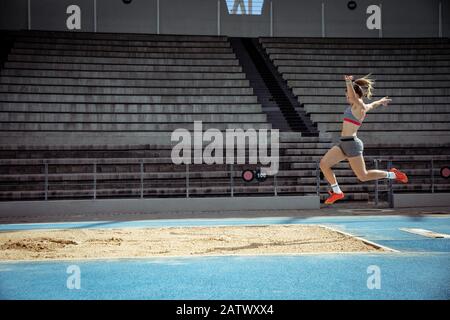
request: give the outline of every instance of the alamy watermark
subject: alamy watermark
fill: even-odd
[[[260,164],[265,167],[261,168],[264,173],[268,175],[277,175],[279,168],[279,131],[276,129],[248,129],[244,131],[243,129],[226,129],[225,134],[218,129],[212,128],[203,131],[203,125],[201,121],[194,121],[194,129],[193,133],[184,128],[180,128],[173,131],[171,135],[171,141],[178,143],[172,148],[171,157],[173,164]],[[270,147],[270,155],[268,150]]]
[[[381,289],[381,270],[379,266],[375,265],[371,265],[367,267],[367,274],[369,274],[369,276],[367,279],[367,288],[370,290],[377,289]]]
[[[81,270],[79,266],[77,265],[71,265],[67,267],[66,272],[66,273],[70,275],[67,277],[66,283],[66,287],[71,290],[77,289],[77,290],[81,289]]]

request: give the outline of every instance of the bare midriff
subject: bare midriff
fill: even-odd
[[[341,132],[341,136],[356,136],[357,134],[357,132],[360,126],[354,124],[349,122],[343,121],[342,131]]]

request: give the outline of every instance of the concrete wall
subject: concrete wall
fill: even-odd
[[[450,207],[450,193],[427,193],[421,194],[413,193],[411,194],[394,194],[394,208],[411,207]]]
[[[75,4],[79,6],[81,10],[81,29],[76,31],[86,32],[94,30],[94,2],[91,0],[78,0],[74,1],[70,0],[30,0],[31,24],[31,28],[35,30],[47,30],[68,31],[66,24],[66,21],[69,16],[66,12],[68,6]]]
[[[450,9],[450,0],[444,0],[446,1],[442,1],[442,29],[443,27],[442,36],[445,37],[450,37],[450,13],[449,15]]]
[[[27,0],[16,0],[12,1],[4,0],[0,0],[0,29],[7,29],[18,30],[27,28],[27,21],[28,17],[27,10]]]
[[[297,1],[297,2],[289,0],[278,0],[273,2],[273,36],[279,36],[296,37],[301,36],[320,37],[322,34],[321,12],[322,10],[321,1]]]
[[[140,213],[203,212],[214,212],[268,210],[286,210],[309,209],[320,209],[320,201],[319,197],[315,195],[309,196],[263,197],[207,198],[155,199],[113,199],[91,200],[68,200],[46,201],[22,201],[0,202],[0,215],[9,214],[32,214],[36,215],[47,214],[82,214],[88,212],[92,214],[108,214],[119,213],[124,214],[128,213],[133,214]]]
[[[113,32],[136,33],[157,33],[157,0],[134,0],[129,4],[125,4],[120,0],[97,0],[97,32]]]
[[[348,37],[379,37],[379,30],[369,30],[366,26],[366,21],[369,16],[366,12],[368,5],[377,4],[381,1],[361,0],[356,1],[357,7],[353,10],[348,9],[347,5],[348,1],[346,0],[329,0],[324,1],[325,29],[325,35],[329,37],[340,37],[344,35]]]
[[[164,34],[183,34],[206,35],[217,35],[217,0],[160,0],[160,32]]]
[[[439,0],[416,1],[404,0],[398,0],[394,1],[383,1],[383,35],[386,37],[402,37],[406,36],[425,37],[437,37],[439,30]],[[448,17],[450,11],[442,11],[442,15]],[[443,4],[449,1],[441,1]]]
[[[367,8],[370,4],[382,4],[383,37],[437,37],[439,33],[439,3],[442,3],[442,35],[446,37],[450,36],[450,0],[356,0],[357,6],[353,11],[347,8],[348,0],[264,0],[261,15],[230,15],[227,9],[226,0],[220,0],[220,18],[218,18],[218,0],[159,0],[159,22],[160,32],[164,34],[194,34],[217,35],[219,19],[221,35],[254,37],[259,36],[270,36],[271,20],[270,1],[273,5],[273,36],[307,36],[316,37],[322,35],[322,2],[324,6],[324,15],[325,35],[329,37],[379,37],[379,30],[368,30],[366,26]],[[157,0],[134,0],[129,4],[125,4],[120,0],[97,0],[97,32],[157,33]],[[67,30],[65,23],[67,17],[66,9],[69,4],[78,4],[82,11],[82,27],[80,31],[94,31],[94,0],[31,0],[31,28],[41,30]],[[27,0],[0,0],[0,29],[27,29]]]

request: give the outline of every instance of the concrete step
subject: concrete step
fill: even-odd
[[[415,123],[409,122],[395,122],[391,123],[383,122],[377,123],[365,122],[358,131],[424,131],[447,131],[450,136],[450,122],[426,122],[428,123],[420,122]],[[318,123],[317,126],[320,131],[342,131],[342,123]]]
[[[364,42],[356,43],[295,43],[291,42],[281,43],[273,43],[267,44],[269,43],[263,43],[264,48],[302,49],[323,49],[327,50],[333,49],[337,50],[342,49],[369,50],[372,49],[379,50],[383,49],[387,50],[422,49],[426,49],[430,50],[437,49],[441,49],[450,50],[450,43],[390,43],[368,43]]]
[[[299,132],[280,132],[280,141],[285,142],[300,142],[300,140],[305,141],[319,141],[319,138],[317,137],[303,137],[301,133]]]
[[[25,62],[58,63],[66,63],[73,64],[71,63],[94,64],[109,64],[132,65],[140,65],[189,66],[236,66],[240,63],[235,59],[176,59],[166,58],[162,59],[152,58],[139,58],[127,57],[123,58],[107,57],[93,57],[87,56],[85,57],[80,54],[68,56],[41,55],[9,54],[8,57],[8,61],[13,62]]]
[[[329,149],[332,145],[327,145],[322,148],[318,148],[298,149],[292,149],[294,148],[281,150],[281,155],[285,156],[296,155],[314,155],[323,156]]]
[[[392,72],[392,70],[383,73],[378,71],[376,72],[372,72],[377,81],[381,83],[385,81],[400,81],[406,83],[410,81],[450,81],[450,74],[438,74],[422,73],[418,73],[412,72],[408,74],[403,74]],[[342,81],[342,74],[338,74],[330,72],[324,72],[320,73],[286,73],[282,75],[285,80],[297,80],[320,81]],[[367,70],[359,74],[355,74],[355,77],[363,76],[367,74]]]
[[[92,198],[93,194],[92,190],[52,190],[48,192],[49,199],[61,199]],[[155,197],[185,197],[186,190],[182,188],[144,188],[144,198]],[[125,189],[110,189],[96,190],[97,198],[120,197],[132,197],[139,198],[141,190],[137,187]],[[17,191],[15,192],[0,192],[0,199],[5,200],[30,199],[44,199],[44,191]],[[207,187],[203,188],[192,188],[190,191],[190,197],[198,197],[215,195],[226,196],[230,196],[230,189],[227,187]],[[273,187],[268,187],[248,186],[246,187],[238,187],[234,189],[235,196],[242,195],[248,196],[251,195],[259,195],[274,194]],[[311,188],[280,187],[278,191],[281,194],[303,193],[314,194],[314,190]],[[352,195],[350,193],[347,198],[351,199]]]
[[[267,117],[264,113],[254,114],[167,114],[163,113],[157,114],[113,114],[89,113],[83,114],[61,113],[6,113],[0,111],[0,122],[25,122],[29,123],[38,122],[59,123],[61,122],[86,123],[163,123],[167,124],[174,123],[187,123],[195,121],[199,121],[217,123],[267,123]]]
[[[47,48],[12,48],[9,54],[26,55],[32,55],[65,56],[97,57],[112,58],[125,58],[134,59],[138,58],[153,59],[188,59],[193,60],[202,59],[209,60],[207,59],[215,60],[219,59],[224,60],[231,60],[236,59],[235,53],[218,53],[212,52],[204,53],[190,52],[186,53],[164,52],[152,52],[120,51],[113,51],[101,50],[82,50],[74,48],[72,49],[64,48],[66,49],[54,49],[51,45]]]
[[[256,96],[229,96],[225,95],[207,96],[200,95],[182,96],[155,96],[157,95],[150,96],[144,95],[140,96],[130,95],[75,95],[71,94],[67,95],[61,94],[34,94],[0,93],[0,101],[5,102],[45,102],[68,103],[147,103],[190,104],[188,103],[197,104],[204,103],[208,104],[229,103],[249,103],[256,104],[257,100]]]
[[[365,146],[364,154],[368,159],[383,158],[387,156],[390,157],[394,157],[399,156],[400,158],[404,158],[404,156],[416,157],[417,156],[431,156],[429,155],[438,156],[436,155],[446,156],[450,157],[450,149],[447,149],[448,145],[440,147],[440,149],[434,148],[427,148],[413,149],[409,146],[403,146],[400,148],[386,148],[380,149],[378,148],[374,149],[369,146]],[[280,154],[283,156],[298,155],[323,155],[335,144],[324,144],[320,149],[320,145],[316,148],[310,148],[306,149],[298,148],[294,149],[294,148],[280,150]]]
[[[398,143],[397,145],[385,146],[381,144],[374,148],[372,144],[365,147],[365,154],[373,156],[382,155],[415,155],[450,155],[450,144],[438,144],[435,146],[431,145],[416,146]]]
[[[102,52],[142,53],[165,54],[234,54],[231,47],[154,47],[140,46],[142,47],[123,45],[117,45],[113,46],[96,44],[75,44],[67,43],[63,44],[47,43],[37,43],[23,42],[15,41],[13,48],[22,49],[49,50],[60,50],[72,52],[82,51],[99,52],[104,53]]]
[[[218,72],[227,73],[242,72],[242,68],[239,66],[200,66],[166,65],[135,65],[113,64],[99,64],[77,63],[55,63],[33,62],[5,62],[5,68],[14,69],[56,70],[96,71],[107,71],[109,72],[114,71],[137,72]]]
[[[449,122],[449,130],[450,128],[450,105],[447,109],[448,113],[438,114],[440,113],[432,114],[408,114],[390,113],[382,114],[376,113],[367,115],[364,120],[364,124],[375,122],[381,122],[388,123],[393,122],[397,123],[408,122],[413,122],[417,123],[426,122]],[[314,114],[310,115],[312,122],[337,122],[341,123],[343,120],[343,116],[340,112],[339,114]]]
[[[162,157],[170,157],[173,145],[144,145],[140,146],[126,145],[122,146],[104,145],[97,146],[93,145],[88,145],[83,148],[78,147],[60,146],[45,146],[37,147],[24,145],[26,146],[4,146],[0,148],[0,159],[40,159],[63,158],[99,158],[103,157],[112,158],[139,158]],[[303,151],[308,151],[318,149],[328,150],[333,144],[313,143],[299,143],[295,150]],[[284,144],[280,144],[280,153],[284,156],[289,149],[285,149]],[[304,176],[306,171],[296,171],[293,174]],[[280,171],[282,176],[284,171]],[[443,154],[442,152],[435,154]],[[312,173],[308,175],[316,175]],[[247,151],[246,156],[249,156]],[[204,170],[204,168],[199,169]]]
[[[143,131],[173,131],[177,129],[182,128],[193,131],[193,123],[82,123],[78,122],[58,123],[26,123],[22,122],[16,123],[6,122],[8,123],[0,123],[0,130],[3,131],[106,131]],[[203,123],[204,130],[211,129],[215,129],[222,130],[238,128],[246,130],[251,129],[259,130],[262,129],[270,129],[272,125],[265,123]]]
[[[138,161],[142,161],[146,164],[168,164],[173,167],[172,157],[146,158],[106,158],[102,157],[103,158],[76,158],[46,159],[52,164],[58,165],[65,164],[65,165],[86,164],[90,165],[95,162],[99,164],[129,165],[130,164],[137,165]],[[305,165],[304,167],[290,168],[295,169],[315,169],[316,165],[315,161],[320,160],[322,155],[313,156],[307,155],[305,156],[280,156],[279,159],[280,163],[297,164]],[[37,159],[29,158],[27,159],[0,159],[0,165],[4,165],[8,166],[15,165],[43,165],[42,159]],[[430,156],[413,156],[409,155],[404,157],[398,155],[394,158],[398,160],[406,159],[408,161],[422,161],[429,160]],[[386,159],[390,157],[377,156],[375,157],[368,156],[366,160],[368,162],[374,159]],[[447,161],[450,156],[443,155],[439,156],[433,156],[436,161],[439,159]],[[193,129],[193,124],[183,124],[185,129],[189,130]],[[338,167],[347,163],[338,163]],[[209,123],[207,127],[205,124],[203,129],[210,127]]]
[[[429,61],[435,61],[439,60],[450,61],[450,53],[446,54],[435,54],[431,55],[421,54],[397,54],[393,53],[385,54],[380,53],[378,54],[356,54],[353,52],[343,53],[339,50],[338,52],[325,54],[318,52],[299,53],[295,54],[283,53],[274,53],[270,54],[270,59],[274,61],[281,61],[285,60],[290,61],[326,61],[330,62],[345,61],[362,61]],[[16,52],[13,48],[12,52]],[[21,53],[27,53],[26,51]]]
[[[332,145],[331,143],[331,145],[327,145],[322,148],[317,148],[311,149],[313,148],[303,149],[287,149],[281,150],[281,154],[284,156],[299,155],[313,155],[322,156],[329,150]]]
[[[113,145],[91,145],[73,146],[61,145],[57,146],[47,145],[38,146],[26,145],[0,145],[0,158],[4,158],[5,152],[14,152],[18,151],[23,152],[31,152],[33,155],[25,156],[28,158],[40,158],[34,156],[35,152],[44,151],[55,152],[60,155],[57,157],[70,158],[72,156],[66,156],[66,151],[69,154],[80,152],[79,155],[85,155],[86,152],[100,152],[103,154],[110,152],[122,151],[129,153],[129,157],[134,157],[135,152],[139,152],[167,150],[171,150],[173,145],[155,144],[133,144]],[[389,146],[385,146],[381,144],[366,145],[368,149],[375,151],[381,150],[383,152],[404,148],[408,148],[418,152],[424,150],[425,154],[429,154],[430,150],[438,150],[435,148],[448,148],[450,144],[442,144],[430,146],[427,144],[423,144],[407,145],[401,144]],[[280,150],[297,149],[304,149],[327,148],[333,145],[331,142],[305,141],[300,140],[301,142],[279,142]],[[140,152],[137,157],[141,157]]]
[[[201,47],[209,47],[213,48],[222,47],[230,47],[229,41],[220,40],[216,41],[212,40],[204,41],[187,41],[185,40],[179,41],[149,40],[151,41],[141,40],[143,41],[135,40],[127,40],[107,39],[107,40],[87,38],[83,39],[65,38],[59,37],[49,38],[38,36],[29,37],[28,35],[17,39],[18,42],[25,43],[64,44],[72,44],[87,45],[87,44],[108,46],[112,47],[116,46],[145,47],[188,47],[192,48]]]
[[[280,68],[283,67],[318,67],[322,68],[331,67],[336,68],[345,67],[349,67],[351,68],[356,67],[360,68],[364,67],[377,68],[390,68],[394,67],[397,68],[420,67],[422,68],[427,67],[439,67],[448,68],[450,65],[450,60],[436,60],[432,59],[422,60],[398,60],[394,61],[390,60],[363,60],[359,59],[343,60],[273,60],[274,65]],[[14,59],[12,56],[10,60]]]
[[[241,113],[254,114],[262,112],[261,105],[257,104],[187,104],[166,104],[162,105],[158,104],[154,105],[142,104],[78,104],[48,103],[16,103],[11,102],[7,103],[2,103],[2,107],[1,111],[6,112],[53,113],[63,112],[61,113],[112,113],[116,114],[121,113],[135,113],[140,114],[144,113],[185,114],[230,114]]]
[[[278,71],[282,73],[334,73],[343,74],[347,73],[352,74],[368,74],[368,67],[359,66],[356,64],[355,64],[344,67],[335,67],[330,65],[326,67],[314,66],[282,66],[278,67]],[[416,67],[390,66],[369,66],[373,74],[381,74],[379,73],[388,74],[450,74],[450,67],[446,66],[438,66]]]
[[[385,88],[381,89],[376,87],[376,93],[390,96],[395,97],[404,96],[408,96],[412,97],[417,96],[446,96],[450,95],[450,86],[445,88]],[[317,87],[315,88],[293,88],[293,93],[298,96],[308,96],[312,95],[323,96],[337,96],[342,95],[344,88],[337,88]]]
[[[92,146],[114,148],[121,147],[124,145],[146,145],[150,144],[169,145],[173,144],[170,139],[172,131],[121,132],[110,132],[106,135],[94,134],[89,132],[75,131],[67,131],[63,137],[59,132],[53,132],[49,131],[45,132],[34,131],[31,133],[28,131],[0,131],[0,139],[3,145],[9,147],[22,146],[37,147],[41,148],[58,147],[75,148]],[[367,147],[371,145],[397,146],[400,140],[404,144],[426,144],[432,146],[438,146],[446,142],[450,143],[450,137],[446,131],[431,131],[427,132],[421,131],[398,131],[394,132],[384,131],[370,131],[366,132],[362,131],[357,134],[364,142]],[[310,143],[316,143],[320,142],[329,143],[331,138],[338,139],[340,131],[325,134],[328,137],[302,137],[300,133],[284,132],[280,132],[280,142],[283,144]],[[286,161],[295,161],[295,159],[290,159]],[[285,161],[282,157],[280,161]]]
[[[187,175],[186,165],[174,165],[172,162],[168,163],[157,163],[159,157],[155,151],[153,158],[135,158],[130,159],[124,158],[109,159],[105,158],[94,158],[90,159],[86,158],[73,159],[59,158],[48,158],[28,160],[20,159],[21,161],[14,162],[14,159],[3,159],[0,166],[1,174],[6,176],[17,177],[25,181],[27,176],[35,176],[40,177],[45,174],[45,160],[48,164],[48,174],[54,176],[70,174],[75,176],[87,174],[92,178],[94,170],[93,164],[96,163],[97,174],[106,175],[110,174],[121,175],[128,175],[132,174],[139,178],[141,173],[140,163],[143,163],[142,172],[147,178],[170,179],[185,179]],[[193,165],[189,165],[189,177],[196,179],[216,177],[226,178],[230,178],[230,164],[225,164],[220,165],[216,164],[209,165],[203,164]],[[311,176],[316,176],[315,170],[280,170],[277,175],[282,181],[295,180],[300,177]],[[238,178],[237,182],[241,180],[242,170],[251,169],[261,165],[235,164],[233,168],[234,177]],[[170,154],[171,150],[167,150],[163,155]],[[50,152],[44,153],[40,152],[44,155],[53,155]]]
[[[245,74],[240,72],[168,72],[141,72],[113,71],[88,71],[66,70],[53,70],[14,69],[9,69],[7,68],[0,70],[0,75],[5,76],[42,77],[71,78],[75,79],[79,78],[100,79],[105,79],[110,80],[115,79],[124,80],[128,79],[133,80],[137,79],[156,80],[228,80],[232,80],[237,79],[241,80],[245,79]]]
[[[92,95],[170,95],[174,96],[187,95],[203,95],[207,96],[220,95],[224,96],[228,95],[239,96],[244,96],[253,95],[253,89],[249,87],[241,87],[205,88],[182,88],[162,87],[158,88],[134,87],[98,87],[93,85],[87,86],[73,86],[51,85],[20,85],[0,84],[0,93],[24,93],[34,94],[32,93],[43,94]]]
[[[188,174],[184,170],[178,172],[174,171],[170,172],[152,172],[147,169],[141,173],[138,166],[134,171],[101,172],[102,167],[97,165],[97,172],[94,174],[92,170],[85,172],[61,172],[59,169],[51,168],[48,169],[59,172],[49,172],[48,177],[49,181],[71,181],[84,180],[93,181],[95,176],[98,181],[109,182],[106,180],[140,180],[141,177],[146,180],[150,179],[155,180],[173,180],[177,182],[185,181],[187,174],[192,183],[199,183],[203,179],[216,179],[228,185],[231,174],[234,178],[238,178],[237,183],[243,182],[241,178],[242,171],[205,171],[195,172],[189,171]],[[11,182],[44,181],[46,176],[44,172],[36,174],[0,174],[1,183]],[[293,176],[291,172],[280,172],[278,176],[280,182],[285,181],[288,183],[296,180],[300,177],[310,178],[316,176],[313,174],[306,176],[303,171],[297,171],[302,174],[298,176]],[[263,184],[271,184],[270,178]],[[213,184],[217,181],[209,181]]]
[[[176,88],[180,87],[184,88],[199,87],[213,88],[240,87],[249,87],[250,85],[248,80],[241,80],[237,79],[229,80],[211,80],[213,79],[207,80],[168,80],[124,79],[107,79],[73,78],[26,77],[13,76],[2,76],[0,79],[0,84],[35,85],[49,85],[72,86],[86,86],[109,87],[134,87],[157,88]]]
[[[377,91],[380,90],[400,88],[450,88],[450,79],[448,80],[444,80],[438,81],[428,80],[396,81],[386,81],[380,82],[376,81],[376,87]],[[289,80],[288,85],[292,88],[324,88],[328,89],[341,88],[339,89],[345,88],[345,83],[341,80],[321,80],[318,79],[314,80]]]
[[[64,145],[68,147],[77,147],[89,145],[98,146],[108,145],[112,147],[132,144],[136,145],[149,144],[172,145],[171,136],[174,129],[173,127],[166,130],[152,131],[108,131],[107,135],[96,131],[76,131],[66,130],[63,135],[58,131],[28,131],[24,130],[6,131],[0,131],[0,140],[4,146],[21,146],[25,145],[34,147],[51,146],[59,146]],[[178,128],[188,128],[184,124]],[[221,128],[218,126],[211,126],[215,128]],[[258,126],[254,126],[254,129],[258,129]],[[283,133],[284,132],[280,132],[280,138]]]
[[[450,142],[450,136],[448,130],[437,130],[433,129],[433,131],[416,131],[408,130],[404,131],[400,130],[396,131],[392,131],[380,130],[381,131],[373,130],[369,131],[362,128],[358,131],[358,135],[366,144],[382,143],[386,145],[394,144],[398,144],[399,140],[405,144],[427,143],[431,145],[435,144],[448,143]],[[339,136],[341,131],[341,130],[328,132],[331,136]]]
[[[393,103],[401,105],[406,104],[448,104],[449,96],[441,95],[443,96],[399,96],[396,94],[388,96],[393,100]],[[309,96],[303,95],[300,97],[298,99],[300,103],[309,104],[321,104],[319,103],[328,104],[338,104],[342,106],[347,104],[344,93],[340,96]],[[383,96],[377,96],[372,99],[377,99]]]
[[[284,150],[297,149],[309,149],[324,148],[328,148],[334,145],[330,142],[318,142],[314,141],[308,142],[304,141],[306,142],[302,142],[290,143],[292,142],[284,143],[280,143],[280,149]]]
[[[269,55],[278,54],[301,55],[317,55],[317,57],[327,56],[325,55],[335,56],[339,55],[352,57],[383,56],[390,55],[398,57],[398,56],[423,55],[432,56],[449,54],[449,48],[420,48],[416,47],[404,48],[354,48],[350,49],[346,48],[327,48],[323,47],[305,48],[295,48],[273,47],[266,47],[266,51]]]
[[[19,40],[23,37],[44,37],[50,39],[58,38],[69,39],[116,40],[123,40],[127,41],[131,40],[164,41],[196,41],[200,42],[205,41],[221,41],[226,42],[228,37],[224,36],[191,35],[162,35],[152,34],[130,33],[85,32],[81,32],[53,31],[31,30],[14,31],[13,33]]]
[[[416,104],[405,105],[393,104],[390,105],[386,108],[381,107],[371,110],[369,114],[392,114],[396,113],[419,114],[421,115],[426,114],[441,114],[450,112],[450,107],[446,104],[437,105],[429,104],[425,104],[420,103]],[[310,114],[319,114],[338,113],[342,114],[347,106],[345,105],[338,106],[333,104],[334,105],[309,104],[305,104],[304,107],[305,111]]]
[[[314,44],[336,44],[340,45],[351,44],[361,45],[361,43],[368,44],[403,44],[407,45],[414,44],[449,44],[448,38],[338,38],[300,37],[260,37],[259,40],[260,43],[268,44],[273,43],[296,43],[303,44],[307,43]]]
[[[406,185],[406,187],[399,185],[393,185],[393,189],[395,193],[401,193],[422,192],[431,192],[431,184],[429,183],[425,183],[427,184],[422,184]],[[435,188],[435,192],[449,192],[450,190],[450,186],[447,184],[439,185],[441,184],[437,184],[433,187]]]
[[[376,159],[382,160],[379,165],[380,170],[387,170],[387,159],[391,159],[395,167],[403,169],[403,168],[416,169],[422,169],[429,170],[431,158],[435,159],[437,169],[441,165],[445,164],[446,161],[449,161],[449,155],[407,155],[377,156],[365,155],[366,165],[368,169],[374,169],[375,167],[373,160]],[[316,163],[312,161],[319,161],[322,156],[313,157],[309,156],[305,157],[304,156],[299,159],[309,158],[311,162],[302,162],[293,160],[289,169],[296,170],[311,170],[316,168]],[[336,172],[340,170],[351,170],[349,163],[344,161],[333,166],[333,170],[338,169]],[[286,156],[285,159],[294,158],[299,158],[299,156],[296,157],[292,156]]]
[[[417,185],[426,185],[430,186],[431,182],[430,176],[424,176],[420,177],[408,175],[409,180],[408,184],[410,189]],[[337,176],[337,178],[339,185],[357,185],[362,182],[354,175],[352,176]],[[436,178],[434,184],[438,185],[442,188],[446,188],[450,191],[450,183],[446,180],[442,178]],[[298,179],[297,184],[312,184],[316,183],[316,177],[304,177]],[[388,190],[387,179],[379,179],[378,183],[380,191]],[[364,184],[373,185],[367,190],[374,191],[375,189],[375,181],[368,181]],[[324,184],[327,185],[326,181]],[[405,169],[405,173],[407,173]]]

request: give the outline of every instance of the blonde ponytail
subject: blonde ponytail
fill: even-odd
[[[373,94],[373,86],[375,82],[375,80],[371,78],[371,74],[369,74],[365,76],[354,81],[355,87],[357,86],[361,89],[363,90],[359,93],[361,93],[361,97],[366,97],[370,100]],[[360,90],[355,89],[355,90],[358,94]]]

